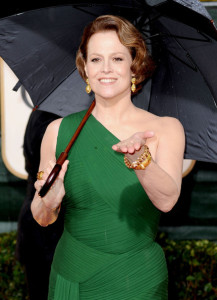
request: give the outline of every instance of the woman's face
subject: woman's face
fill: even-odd
[[[99,97],[106,99],[125,96],[131,93],[130,91],[132,74],[131,69],[132,59],[131,55],[129,51],[120,41],[115,31],[103,31],[95,34],[90,38],[87,49],[87,61],[85,67],[85,71],[87,76],[89,80],[90,85],[95,94],[96,98]]]

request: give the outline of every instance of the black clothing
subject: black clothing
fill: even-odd
[[[61,209],[58,219],[55,223],[46,227],[41,227],[33,218],[30,208],[31,202],[35,193],[34,183],[36,180],[36,175],[38,171],[40,160],[40,149],[42,138],[49,123],[60,117],[51,113],[37,110],[31,113],[27,126],[24,139],[24,145],[25,167],[28,173],[27,194],[20,212],[18,223],[18,234],[16,252],[16,256],[21,263],[25,266],[28,288],[29,290],[30,300],[47,300],[49,275],[50,273],[50,268],[55,248],[63,230],[63,209]]]

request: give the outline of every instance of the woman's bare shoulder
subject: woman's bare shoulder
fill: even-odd
[[[181,123],[177,118],[171,117],[158,117],[160,118],[160,122],[161,126],[163,126],[164,129],[167,128],[171,130],[171,131],[175,131],[175,132],[179,131],[183,133],[184,133],[184,129],[182,124]]]
[[[55,141],[58,135],[59,128],[62,121],[62,118],[58,118],[60,119],[57,119],[53,121],[47,126],[43,139],[44,140],[46,141],[47,140],[50,142],[51,139],[55,139]]]
[[[61,118],[57,119],[51,122],[48,126],[46,131],[57,132],[58,132],[60,125],[63,119],[64,118]]]
[[[141,113],[144,117],[144,120],[148,121],[152,123],[156,126],[163,129],[164,127],[164,130],[166,126],[167,127],[175,130],[179,129],[179,130],[183,131],[183,127],[181,123],[177,118],[166,116],[160,117],[162,116],[158,116],[150,112],[146,111],[142,111]],[[163,125],[163,128],[162,127]]]
[[[154,131],[158,139],[162,138],[169,139],[178,139],[182,141],[186,140],[185,139],[185,136],[184,129],[180,121],[177,119],[173,117],[165,116],[161,117],[154,114],[150,112],[141,110],[140,112],[140,116],[139,120],[144,124],[144,128],[150,130]]]
[[[42,146],[41,148],[42,152],[46,153],[47,152],[55,152],[56,145],[59,128],[62,120],[62,118],[52,121],[49,125],[48,125],[43,138],[42,141]]]

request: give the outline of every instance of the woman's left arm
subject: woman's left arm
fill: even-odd
[[[181,188],[183,156],[185,144],[185,137],[183,128],[180,122],[173,118],[166,117],[161,119],[161,131],[156,148],[155,157],[152,156],[151,163],[147,166],[145,170],[135,170],[138,178],[143,187],[153,204],[160,210],[164,212],[170,211],[176,203],[179,197]],[[152,137],[150,132],[136,133],[135,136],[134,151],[138,150],[141,146],[145,144],[149,145],[149,140],[147,139]],[[114,150],[125,153],[128,158],[132,155],[133,137],[129,138],[129,148],[126,141],[121,142],[113,147]],[[139,134],[142,139],[139,139]]]

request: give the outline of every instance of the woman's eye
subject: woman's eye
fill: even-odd
[[[93,58],[92,57],[91,62],[97,62],[101,59],[97,58]]]
[[[123,61],[123,58],[119,57],[115,57],[114,60],[115,61]]]

